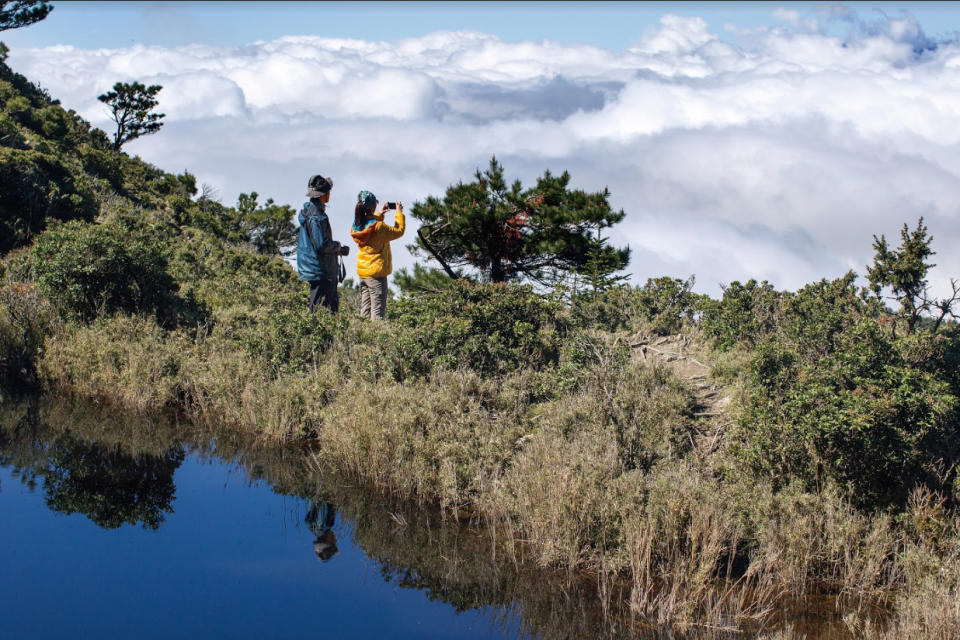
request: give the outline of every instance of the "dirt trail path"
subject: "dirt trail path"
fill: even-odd
[[[659,364],[668,368],[691,388],[696,399],[696,403],[694,415],[698,422],[697,429],[701,435],[711,440],[715,440],[729,423],[728,410],[732,397],[732,392],[728,387],[712,383],[709,378],[710,368],[709,363],[702,361],[695,356],[686,337],[682,335],[656,336],[637,334],[630,338],[630,344],[634,351],[634,357],[645,365]]]

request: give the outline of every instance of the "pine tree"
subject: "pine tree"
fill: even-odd
[[[146,86],[139,82],[129,83],[116,82],[112,91],[98,96],[98,100],[106,104],[111,108],[112,116],[117,125],[113,143],[114,149],[119,151],[123,144],[139,137],[157,132],[164,125],[161,121],[165,114],[149,113],[157,106],[158,102],[155,96],[163,89],[161,85]]]
[[[586,259],[583,265],[576,270],[593,294],[624,284],[630,277],[626,274],[621,273],[629,260],[630,248],[612,249],[608,244],[608,238],[602,237],[602,230],[606,225],[598,224],[596,228],[596,234],[585,254]]]
[[[596,240],[594,230],[610,227],[624,218],[624,212],[611,209],[608,189],[594,193],[569,189],[570,173],[554,176],[547,170],[533,188],[524,190],[518,179],[508,187],[502,167],[494,157],[485,171],[476,170],[474,182],[451,185],[442,199],[432,196],[414,205],[411,215],[423,223],[411,251],[435,258],[452,278],[458,276],[452,267],[470,267],[478,272],[482,281],[501,282],[525,280],[548,286],[555,284],[571,273],[579,273],[591,259],[598,273],[613,273],[624,268],[629,260],[629,250],[612,248]]]
[[[929,269],[937,265],[928,262],[928,258],[936,253],[931,248],[932,239],[921,217],[912,232],[905,223],[901,231],[901,246],[891,251],[884,236],[874,236],[875,257],[873,265],[867,267],[867,277],[874,295],[880,298],[883,290],[889,287],[892,293],[891,298],[900,304],[898,316],[907,323],[907,333],[915,333],[924,315],[936,309],[939,313],[932,326],[935,331],[946,317],[957,318],[953,308],[960,297],[960,286],[951,278],[952,296],[938,300],[930,295],[926,278]]]
[[[44,19],[54,9],[50,3],[36,0],[18,0],[13,2],[2,0],[0,4],[0,31],[19,28],[31,25]]]
[[[289,255],[294,252],[297,239],[297,229],[293,223],[294,209],[290,206],[276,204],[271,197],[261,206],[258,202],[258,193],[252,192],[248,194],[240,193],[236,213],[240,230],[250,243],[259,253]]]

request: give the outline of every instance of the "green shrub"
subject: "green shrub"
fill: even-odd
[[[101,150],[108,150],[112,149],[112,141],[107,133],[101,129],[97,128],[91,128],[89,131],[89,136],[90,144],[94,147]]]
[[[80,151],[81,162],[85,170],[93,175],[107,180],[114,189],[119,191],[123,185],[123,166],[120,155],[115,152],[90,146],[84,146]]]
[[[19,149],[24,147],[26,141],[14,119],[5,113],[0,113],[0,146]]]
[[[152,207],[156,206],[160,198],[158,193],[154,189],[158,183],[164,181],[165,172],[143,161],[138,157],[130,158],[122,154],[117,154],[122,161],[124,184],[121,192],[141,206]]]
[[[624,330],[631,331],[636,329],[636,289],[626,286],[620,286],[594,292],[590,291],[585,293],[574,295],[570,301],[570,313],[575,324],[580,327],[614,332]]]
[[[38,285],[45,295],[66,315],[87,321],[101,314],[123,311],[130,313],[158,311],[173,298],[174,283],[166,271],[166,255],[161,246],[135,234],[123,224],[87,224],[74,221],[47,231],[38,237],[33,249]]]
[[[890,337],[867,311],[871,308],[857,296],[851,273],[845,278],[808,285],[785,303],[781,331],[759,343],[748,374],[743,413],[736,431],[736,448],[754,472],[773,478],[782,486],[797,478],[810,489],[832,482],[846,490],[854,504],[867,509],[902,504],[918,482],[939,490],[952,479],[952,472],[942,476],[960,457],[960,403],[942,361],[920,367],[903,356],[917,347]],[[956,351],[947,344],[926,353],[933,358],[956,359]]]
[[[21,391],[33,385],[37,380],[36,371],[37,359],[53,319],[47,301],[32,285],[16,282],[9,282],[0,287],[0,390]]]
[[[71,174],[69,169],[59,158],[34,151],[24,151],[0,147],[0,191],[3,195],[0,205],[0,254],[25,244],[37,233],[46,227],[48,218],[63,220],[79,219],[92,220],[98,209],[94,196],[79,178]]]
[[[198,303],[212,310],[231,307],[240,304],[254,308],[264,306],[273,309],[291,309],[305,307],[308,293],[307,285],[299,279],[295,271],[281,257],[261,255],[249,248],[234,247],[226,244],[209,233],[185,227],[178,236],[170,260],[169,271],[181,286],[181,294],[192,292]]]
[[[691,292],[695,279],[691,276],[688,280],[665,277],[648,279],[647,283],[637,290],[637,302],[641,316],[650,323],[652,332],[663,335],[678,333],[685,322],[694,322],[702,310],[703,296]]]
[[[468,367],[482,373],[499,374],[524,366],[535,370],[557,362],[561,340],[569,329],[569,321],[562,316],[560,304],[543,299],[528,286],[513,286],[498,284],[475,285],[456,283],[448,292],[402,297],[389,306],[388,315],[394,324],[394,331],[384,335],[384,349],[391,354],[394,364],[393,374],[400,380],[413,376],[423,376],[441,367]]]
[[[8,84],[30,104],[36,107],[40,107],[50,104],[59,104],[59,101],[52,98],[46,90],[37,84],[30,81],[23,75],[12,71],[6,64],[0,64],[0,79]]]
[[[909,365],[945,381],[949,384],[954,395],[960,397],[960,327],[950,326],[935,333],[927,332],[903,336],[899,342],[900,348],[904,359]]]
[[[593,328],[612,332],[635,329],[636,290],[627,286],[619,286],[600,291],[580,294],[572,296],[570,308],[573,321],[576,325],[585,328]]]
[[[7,100],[16,95],[16,91],[10,83],[6,81],[0,80],[0,103],[5,104]]]
[[[340,326],[345,318],[341,316],[334,316],[323,310],[312,315],[304,304],[292,309],[271,309],[264,307],[253,308],[238,305],[221,310],[215,314],[214,336],[224,338],[242,347],[254,361],[267,364],[275,374],[291,374],[313,369],[338,332]]]
[[[578,325],[611,331],[644,329],[659,335],[677,334],[685,324],[695,322],[701,314],[706,297],[692,292],[694,277],[684,280],[667,277],[650,279],[641,287],[613,287],[602,291],[588,292],[575,296],[571,306],[575,321]]]
[[[730,349],[741,342],[751,346],[756,344],[778,327],[782,319],[780,304],[789,294],[776,291],[770,283],[766,282],[759,283],[751,278],[745,285],[736,280],[727,286],[720,301],[705,301],[701,327],[705,334],[714,339],[716,346],[721,349]]]
[[[51,105],[41,109],[38,113],[39,132],[46,138],[56,141],[70,142],[69,135],[72,131],[70,118],[65,110],[59,106]]]
[[[9,114],[21,124],[31,129],[38,129],[38,124],[37,115],[30,102],[26,97],[19,95],[15,95],[7,99],[4,105],[4,111]]]
[[[180,175],[176,175],[162,172],[149,180],[147,184],[148,188],[155,193],[162,196],[179,195],[186,197],[196,195],[197,192],[196,177],[186,171]]]
[[[838,350],[847,330],[865,318],[879,317],[880,308],[873,302],[866,301],[855,284],[856,274],[850,271],[841,278],[831,281],[823,279],[818,282],[807,285],[794,294],[781,298],[781,309],[778,329],[783,333],[785,338],[795,344],[804,362],[815,364],[823,357],[827,357]]]
[[[413,294],[427,292],[436,292],[445,290],[454,284],[454,279],[441,269],[423,266],[419,263],[415,263],[409,272],[406,268],[402,268],[393,273],[392,284],[397,287],[402,294]]]

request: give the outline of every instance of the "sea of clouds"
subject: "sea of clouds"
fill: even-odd
[[[495,154],[509,175],[530,184],[546,169],[571,172],[573,186],[591,191],[609,187],[613,206],[626,210],[626,219],[611,231],[612,243],[633,248],[630,270],[635,284],[660,275],[697,278],[697,290],[717,295],[722,284],[754,277],[788,290],[853,269],[862,274],[872,258],[872,235],[883,233],[897,245],[899,228],[923,216],[934,238],[936,268],[929,278],[937,293],[946,292],[950,276],[960,277],[960,49],[958,39],[932,41],[908,14],[865,22],[848,10],[834,8],[812,19],[778,9],[779,27],[743,29],[727,24],[723,38],[702,19],[667,15],[625,51],[547,41],[509,43],[480,32],[441,32],[395,41],[351,40],[317,36],[293,36],[231,48],[203,46],[82,49],[66,46],[11,51],[9,63],[98,126],[111,131],[105,107],[95,98],[119,80],[163,84],[159,97],[166,124],[161,133],[129,143],[126,149],[169,171],[189,170],[232,205],[239,193],[253,191],[299,208],[308,176],[317,172],[335,179],[331,208],[336,236],[346,241],[356,191],[370,188],[382,201],[398,199],[409,205],[471,176]],[[411,265],[414,258],[395,242],[395,266]]]

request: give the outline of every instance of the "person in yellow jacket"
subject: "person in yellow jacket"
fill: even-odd
[[[357,256],[357,272],[360,279],[360,291],[361,299],[360,310],[361,316],[373,319],[383,319],[385,315],[387,295],[387,278],[392,272],[392,260],[390,242],[402,236],[405,229],[405,221],[401,203],[396,203],[395,221],[393,227],[383,222],[388,206],[375,213],[378,202],[373,193],[365,190],[359,193],[355,211],[355,218],[351,233],[359,248]]]

